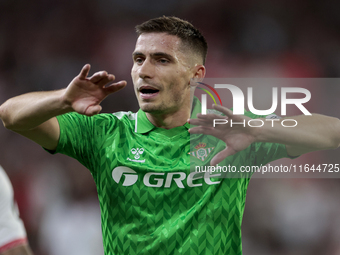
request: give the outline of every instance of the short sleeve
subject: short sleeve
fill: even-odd
[[[249,147],[250,151],[250,159],[251,165],[256,166],[263,166],[269,163],[282,158],[293,158],[289,156],[287,152],[286,145],[278,143],[262,142],[255,142]],[[282,117],[275,115],[277,114],[272,114],[264,116],[255,115],[250,112],[246,112],[245,115],[253,119],[261,118],[268,119],[279,119]]]
[[[284,144],[274,143],[264,143],[261,142],[257,143],[253,143],[252,146],[252,150],[254,154],[254,165],[262,165],[262,166],[267,164],[278,159],[285,158],[289,158],[288,154],[287,153],[286,147]]]
[[[252,148],[255,152],[256,154],[257,164],[259,161],[259,165],[264,165],[281,158],[295,158],[297,157],[292,157],[288,155],[286,147],[284,144],[274,143],[254,143]],[[253,119],[261,118],[268,119],[280,119],[282,118],[274,113],[268,115],[264,115],[262,116],[256,115],[250,112],[246,112],[245,115]]]
[[[61,153],[76,159],[82,164],[89,169],[93,169],[93,151],[94,143],[93,145],[94,137],[94,118],[79,114],[75,113],[69,113],[63,115],[57,116],[60,128],[60,136],[58,145],[56,149],[55,153]]]

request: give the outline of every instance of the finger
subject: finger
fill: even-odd
[[[99,71],[101,72],[97,72],[90,77],[89,79],[92,83],[96,83],[100,82],[103,78],[104,79],[108,77],[108,73],[105,71]]]
[[[202,126],[199,126],[191,128],[188,130],[190,134],[202,134],[216,136],[218,135],[218,131],[213,128],[213,127]]]
[[[104,91],[108,94],[110,94],[118,91],[125,87],[127,84],[127,82],[125,81],[120,81],[116,83],[114,83],[104,88]]]
[[[205,114],[198,113],[197,116],[198,119],[205,120],[213,121],[215,119],[228,119],[228,117],[226,116],[224,116],[216,114],[209,114],[203,115]]]
[[[226,145],[226,148],[215,155],[212,159],[210,163],[211,166],[215,166],[229,156],[233,155],[237,152],[235,150],[231,148]]]
[[[213,107],[214,109],[223,113],[230,118],[234,117],[233,116],[233,112],[229,109],[225,107],[219,105],[215,105],[214,103]]]
[[[108,74],[108,75],[104,77],[98,82],[97,83],[98,86],[103,87],[109,84],[110,83],[111,83],[115,80],[115,76],[111,74]]]
[[[90,64],[86,64],[82,69],[79,75],[79,78],[82,79],[86,79],[86,77],[87,77],[91,67]]]
[[[195,116],[197,116],[197,118],[203,118],[201,119],[208,118],[220,118],[222,117],[227,118],[229,117],[222,115],[213,113],[205,114],[199,113]]]
[[[203,114],[199,113],[195,116],[198,118],[194,118],[194,116],[192,116],[191,120],[198,119],[204,121],[208,121],[212,122],[215,119],[228,119],[228,117],[226,116],[215,114]]]
[[[193,119],[189,119],[188,122],[189,124],[199,126],[208,126],[212,127],[213,125],[213,121],[207,120]]]
[[[228,123],[228,117],[215,114],[203,115],[201,115],[197,114],[198,119],[189,119],[189,121],[188,122],[193,125],[197,125],[212,126],[214,127],[215,123],[216,122],[221,124],[221,121],[223,121],[225,125],[226,124]]]

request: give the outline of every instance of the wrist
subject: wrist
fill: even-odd
[[[57,93],[59,100],[58,100],[60,104],[60,109],[62,110],[63,114],[66,113],[74,111],[73,106],[72,108],[72,103],[73,103],[67,96],[66,91],[67,93],[67,89],[66,88],[64,89],[58,90]]]
[[[267,126],[268,128],[268,124],[263,118],[259,118],[259,120],[261,120],[263,124],[262,126],[256,126],[248,127],[252,130],[251,132],[254,139],[254,142],[266,142],[266,134],[268,131]]]

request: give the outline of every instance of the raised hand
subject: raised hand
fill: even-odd
[[[98,72],[94,74],[89,78],[87,77],[90,70],[90,65],[86,64],[82,69],[79,75],[75,77],[66,89],[63,99],[65,103],[71,107],[75,111],[79,113],[84,115],[91,116],[99,113],[102,108],[100,104],[108,95],[117,91],[125,87],[126,85],[126,81],[120,81],[116,83],[110,84],[115,80],[115,76],[104,71]]]
[[[260,131],[260,127],[251,127],[247,126],[247,123],[250,118],[242,115],[233,115],[232,111],[222,106],[214,105],[213,108],[221,112],[227,116],[223,116],[215,114],[208,114],[204,115],[200,114],[197,115],[197,119],[190,119],[189,123],[193,125],[197,125],[196,127],[190,128],[189,132],[192,134],[200,134],[211,135],[225,142],[226,144],[226,148],[215,155],[211,161],[210,165],[216,165],[227,157],[247,148],[251,143],[255,142],[256,138]],[[225,124],[216,124],[214,128],[214,119],[221,119],[226,120],[229,122]],[[243,123],[244,121],[245,125],[241,124],[233,124],[231,127],[231,123]]]

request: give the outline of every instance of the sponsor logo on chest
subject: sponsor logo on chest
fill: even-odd
[[[179,188],[185,188],[184,184],[186,183],[188,187],[198,187],[203,185],[204,183],[208,185],[215,185],[220,183],[220,181],[215,181],[210,178],[221,177],[221,173],[201,172],[192,172],[188,174],[184,172],[148,172],[144,174],[139,174],[134,170],[128,167],[124,166],[118,166],[112,170],[112,177],[115,182],[124,186],[132,186],[142,177],[143,184],[148,187],[159,187],[170,188],[173,184]]]
[[[127,160],[140,163],[145,163],[145,159],[141,159],[141,157],[145,150],[143,149],[145,148],[132,148],[130,151],[131,155],[132,153],[133,158],[132,160],[129,156],[127,159]]]

